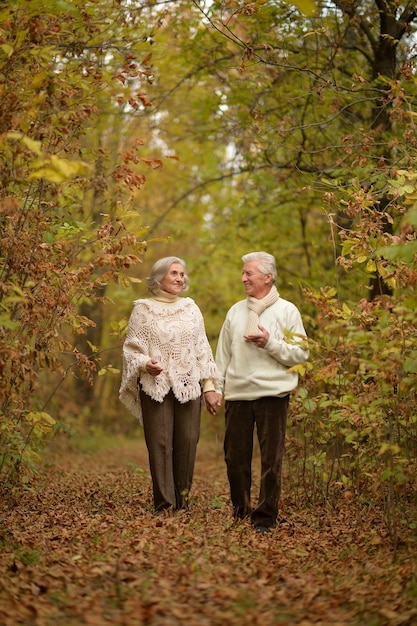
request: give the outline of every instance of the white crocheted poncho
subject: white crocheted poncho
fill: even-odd
[[[216,384],[219,379],[211,348],[206,335],[203,317],[199,308],[191,297],[182,297],[170,302],[151,298],[136,300],[130,318],[126,337],[123,347],[123,371],[119,397],[121,401],[142,424],[142,412],[138,388],[138,380],[144,392],[160,403],[171,389],[179,402],[184,403],[201,395],[201,382],[210,379]],[[164,371],[155,377],[146,372],[146,363],[152,358],[161,362]]]

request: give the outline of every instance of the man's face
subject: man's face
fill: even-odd
[[[242,271],[242,283],[244,284],[247,296],[253,297],[257,299],[261,299],[267,295],[271,289],[272,283],[271,284],[272,274],[265,275],[258,270],[259,261],[251,261],[244,264]]]

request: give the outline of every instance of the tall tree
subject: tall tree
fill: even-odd
[[[179,171],[189,173],[178,178],[164,209],[164,220],[169,219],[169,208],[186,207],[187,192],[195,198],[195,189],[204,189],[200,206],[208,217],[213,246],[232,238],[237,255],[248,247],[267,246],[279,257],[283,282],[311,281],[317,285],[334,272],[334,242],[328,242],[329,222],[337,224],[335,242],[339,244],[338,230],[348,229],[353,222],[340,205],[329,208],[322,203],[326,190],[341,200],[354,181],[364,190],[372,189],[375,196],[375,218],[381,223],[381,240],[389,222],[397,216],[387,217],[383,187],[394,166],[407,162],[409,154],[401,139],[409,120],[400,117],[414,102],[406,95],[414,44],[409,37],[415,16],[410,4],[365,2],[327,3],[313,16],[308,18],[285,3],[232,2],[198,3],[167,3],[160,33],[155,40],[155,51],[159,56],[159,80],[153,87],[154,119],[158,119],[158,136],[166,145],[175,147],[181,161]],[[364,294],[369,292],[366,272],[358,282],[339,275],[339,288]],[[193,158],[188,157],[192,145]],[[377,272],[373,284],[378,285]]]

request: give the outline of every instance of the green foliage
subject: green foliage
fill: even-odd
[[[38,564],[41,556],[40,551],[36,549],[35,550],[27,549],[23,549],[17,552],[16,556],[20,560],[22,564],[30,566],[34,566]]]

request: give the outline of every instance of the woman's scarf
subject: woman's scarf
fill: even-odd
[[[279,294],[274,284],[268,294],[263,299],[258,299],[251,296],[247,297],[247,304],[249,311],[248,320],[245,335],[252,335],[261,334],[258,327],[259,323],[259,315],[267,308],[276,302],[279,298]]]
[[[153,299],[162,302],[175,302],[181,298],[178,296],[162,290],[158,290],[153,296]]]

